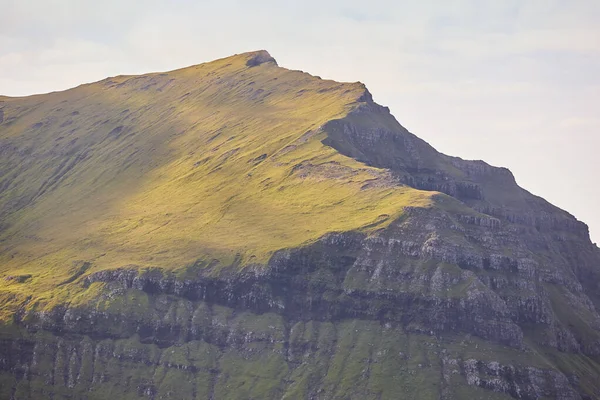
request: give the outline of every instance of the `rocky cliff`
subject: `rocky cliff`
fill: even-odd
[[[342,84],[279,68],[268,52],[252,52],[164,74],[112,78],[64,92],[25,98],[1,98],[0,129],[0,257],[2,324],[0,331],[0,399],[72,398],[323,399],[600,399],[600,249],[590,242],[586,224],[518,186],[509,170],[444,155],[402,127],[385,107],[377,105],[362,84]]]

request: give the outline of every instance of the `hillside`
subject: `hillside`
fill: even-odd
[[[600,398],[600,250],[590,242],[586,224],[518,186],[509,170],[442,154],[401,126],[386,108],[376,104],[362,83],[340,83],[281,68],[266,51],[257,51],[165,73],[114,77],[61,92],[20,98],[0,97],[0,341],[0,398],[182,398],[457,399],[470,398],[580,399]]]
[[[209,262],[216,260],[220,265],[264,263],[274,251],[313,241],[330,231],[371,230],[385,225],[401,214],[404,205],[428,206],[432,194],[395,186],[389,173],[360,163],[321,143],[326,135],[321,125],[344,116],[364,103],[366,88],[360,84],[344,84],[316,79],[304,73],[281,69],[263,53],[233,57],[164,74],[112,78],[59,93],[4,101],[1,146],[2,152],[0,206],[3,216],[1,271],[32,275],[30,284],[53,290],[56,283],[69,278],[72,260],[83,260],[103,269],[132,264],[179,269],[202,258]],[[247,67],[252,58],[266,61],[256,67]]]

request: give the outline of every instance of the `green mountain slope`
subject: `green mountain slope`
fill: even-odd
[[[322,126],[329,121],[342,118],[363,104],[366,90],[362,84],[345,84],[317,79],[303,73],[279,68],[265,52],[246,54],[163,74],[113,78],[60,93],[4,100],[1,140],[0,206],[3,216],[0,272],[31,276],[27,290],[51,290],[71,276],[74,259],[93,263],[92,269],[117,267],[128,264],[178,269],[202,259],[222,265],[266,262],[273,251],[313,241],[330,231],[375,230],[399,216],[406,205],[429,206],[431,193],[396,186],[388,172],[364,165],[321,143],[326,136]]]
[[[281,68],[266,51],[256,51],[166,73],[115,77],[62,92],[19,98],[0,98],[0,398],[29,399],[187,398],[206,399],[600,399],[600,250],[590,242],[586,224],[518,186],[509,170],[441,154],[401,126],[386,108],[376,104],[362,83],[340,83]]]

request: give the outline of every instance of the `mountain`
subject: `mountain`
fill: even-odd
[[[590,242],[587,226],[568,213],[519,187],[509,170],[444,155],[400,125],[386,108],[375,103],[363,83],[340,83],[281,68],[266,51],[256,51],[165,73],[114,77],[61,92],[18,98],[0,97],[0,399],[511,399],[600,399],[600,249]]]

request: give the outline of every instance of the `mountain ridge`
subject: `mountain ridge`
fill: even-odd
[[[239,57],[247,58],[247,66],[256,66],[270,62],[279,68],[292,72],[297,72],[309,75],[320,80],[320,77],[311,75],[299,70],[289,70],[278,65],[276,60],[270,54],[267,50],[261,49],[218,59],[210,62],[220,62]],[[0,95],[0,98],[11,100],[12,99],[20,99],[31,98],[37,96],[44,96],[49,94],[62,93],[77,89],[82,86],[95,85],[105,82],[109,82],[113,79],[127,79],[137,77],[141,75],[120,75],[113,77],[108,77],[98,81],[84,84],[69,89],[42,94],[37,94],[26,96],[13,97]],[[363,83],[359,82],[353,83],[345,83],[347,84],[359,84],[364,90],[363,94],[356,100],[359,102],[364,102],[368,108],[374,106],[377,108],[389,113],[389,108],[385,106],[381,106],[373,101],[372,95]],[[493,166],[482,160],[473,160],[465,159],[458,157],[446,156],[459,162],[476,163],[483,163],[483,168],[496,168],[500,170],[506,170],[510,175],[512,180],[516,182],[512,173],[508,168],[499,166]],[[141,76],[152,76],[164,74],[180,72],[198,68],[207,63],[201,63],[182,68],[164,72],[153,72]],[[426,142],[415,136],[415,138],[429,146],[433,151],[438,152]],[[410,134],[411,133],[398,123],[401,128]],[[561,210],[574,218],[568,211],[561,209]],[[390,114],[393,119],[397,123],[394,117]],[[329,80],[325,80],[331,82],[336,82]],[[437,153],[445,156],[443,153]],[[540,196],[534,195],[534,196],[542,198]],[[337,121],[329,121],[334,123]],[[584,222],[578,221],[584,224]]]

